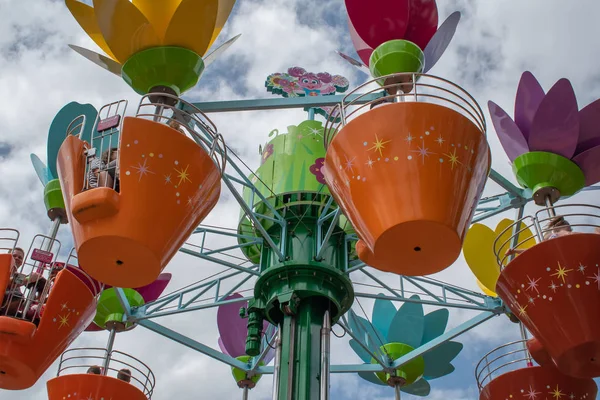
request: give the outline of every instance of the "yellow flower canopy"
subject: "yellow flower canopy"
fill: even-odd
[[[492,296],[496,297],[495,286],[500,274],[500,268],[495,254],[495,250],[504,253],[508,248],[498,249],[502,244],[510,240],[513,234],[512,229],[507,229],[515,222],[509,219],[502,219],[494,230],[482,224],[477,223],[472,225],[467,234],[463,246],[463,252],[466,262],[476,278],[478,285],[486,295]],[[525,250],[535,245],[535,240],[526,240],[533,237],[532,231],[521,222],[519,225],[519,233],[517,241],[520,245],[516,248]],[[497,249],[494,249],[494,242],[499,238],[496,244]]]
[[[74,17],[94,42],[113,60],[120,64],[125,63],[130,57],[138,52],[149,48],[163,46],[178,46],[192,51],[203,57],[221,31],[229,16],[236,0],[131,0],[93,0],[93,8],[77,0],[65,0],[67,6]]]

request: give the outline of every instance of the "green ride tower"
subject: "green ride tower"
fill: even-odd
[[[286,133],[270,132],[271,140],[260,149],[261,165],[250,178],[256,189],[246,188],[244,195],[256,217],[279,251],[270,246],[251,244],[242,248],[247,257],[260,267],[260,276],[255,285],[253,298],[242,312],[248,319],[248,334],[245,352],[250,356],[259,356],[263,323],[265,319],[278,327],[275,361],[273,399],[316,400],[329,398],[329,338],[331,326],[349,310],[354,300],[354,291],[346,270],[352,251],[345,234],[352,229],[345,219],[340,219],[339,213],[322,175],[325,152],[323,142],[324,128],[321,122],[314,120],[315,112],[332,119],[333,108],[308,109],[309,118],[295,126],[289,126]],[[328,95],[348,89],[348,80],[338,75],[307,73],[304,69],[296,67],[285,73],[273,74],[267,78],[267,90],[287,97]],[[246,238],[240,239],[240,244],[251,243],[254,238],[262,237],[243,213],[238,232]],[[255,190],[262,195],[258,202]]]

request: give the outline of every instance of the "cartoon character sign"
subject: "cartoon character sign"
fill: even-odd
[[[326,72],[315,73],[309,72],[300,67],[293,67],[288,69],[287,73],[275,73],[268,76],[266,83],[268,91],[288,97],[316,96],[323,95],[332,95],[338,92],[343,92],[347,90],[349,83],[345,77],[338,75],[332,75]]]

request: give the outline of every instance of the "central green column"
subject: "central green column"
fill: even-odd
[[[333,212],[337,206],[329,202],[331,194],[322,182],[322,168],[325,155],[322,124],[317,121],[304,121],[298,126],[289,126],[287,134],[277,134],[261,149],[263,162],[251,179],[270,207],[264,201],[252,202],[258,196],[247,188],[244,195],[257,214],[257,219],[284,255],[283,259],[266,244],[245,246],[243,250],[250,260],[260,265],[260,276],[255,284],[254,297],[248,304],[248,335],[246,343],[247,356],[258,356],[261,350],[261,330],[265,319],[279,327],[280,355],[274,377],[275,400],[323,400],[321,393],[322,344],[321,333],[326,312],[329,316],[328,327],[339,319],[350,307],[354,299],[352,284],[346,272],[347,264],[352,252],[346,241],[345,225],[331,218],[319,225],[319,218]],[[239,227],[240,244],[248,243],[257,233],[247,216],[242,215]],[[271,206],[286,221],[282,224],[275,222]],[[331,227],[331,236],[326,234]]]
[[[320,393],[321,331],[326,305],[316,301],[308,301],[301,303],[295,316],[285,316],[281,328],[282,347],[280,364],[281,368],[278,378],[279,386],[278,400],[297,399],[319,399]],[[288,396],[291,391],[292,397]]]

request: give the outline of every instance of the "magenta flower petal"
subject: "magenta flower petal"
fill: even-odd
[[[450,43],[455,33],[461,17],[460,12],[453,12],[442,24],[424,49],[424,54],[425,62],[424,73],[427,73],[438,62]]]
[[[520,129],[526,139],[528,139],[534,117],[545,95],[545,92],[537,80],[531,72],[525,71],[522,75],[517,92],[515,106],[515,122]]]
[[[236,302],[219,306],[217,313],[217,326],[223,346],[227,353],[233,357],[245,355],[245,342],[247,334],[247,321],[239,316],[240,307],[244,307],[248,304],[244,302]],[[242,295],[235,293],[224,299],[231,300],[242,298]]]
[[[550,90],[542,101],[534,117],[528,140],[530,151],[544,151],[558,154],[570,159],[574,155],[578,140],[579,134],[579,122],[577,101],[572,87],[569,81],[563,78],[558,81]]]
[[[600,146],[596,146],[581,153],[575,156],[572,160],[574,162],[580,167],[584,174],[586,181],[586,186],[590,186],[596,183],[600,182]]]
[[[578,142],[575,153],[578,154],[582,153],[587,150],[600,145],[600,99],[591,103],[579,112],[579,122],[580,126]]]
[[[369,66],[370,57],[373,51],[371,47],[365,43],[363,39],[359,36],[350,19],[348,19],[348,24],[351,38],[352,42],[359,57],[363,62],[367,66]]]
[[[513,161],[521,155],[529,151],[527,142],[516,124],[504,110],[493,102],[489,100],[488,106],[492,121],[501,144],[510,160]]]
[[[92,332],[103,331],[104,329],[100,327],[93,322],[91,322],[85,330],[87,332]]]
[[[403,38],[408,26],[409,12],[409,0],[379,0],[375,5],[372,1],[358,0],[345,0],[347,11],[350,19],[359,36],[367,43],[369,47],[374,48],[385,42],[390,40]]]
[[[143,298],[146,304],[147,303],[154,301],[161,295],[169,283],[172,277],[171,273],[164,273],[159,275],[159,276],[155,281],[150,284],[140,288],[135,289]]]
[[[421,49],[425,49],[428,44],[436,32],[438,25],[438,10],[435,0],[409,0],[409,20],[407,29],[404,38],[418,45]]]

